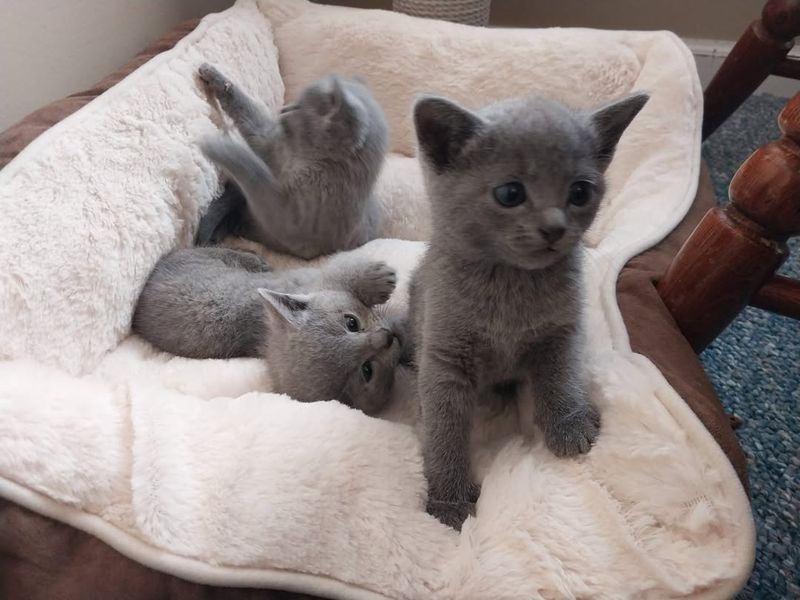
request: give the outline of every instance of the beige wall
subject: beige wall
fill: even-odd
[[[232,4],[232,0],[0,0],[0,131],[29,112],[48,102],[85,88],[122,65],[146,45],[183,20],[221,10]]]
[[[492,22],[498,25],[539,27],[562,26],[616,29],[669,29],[686,38],[700,38],[722,40],[736,40],[747,25],[759,15],[763,2],[759,0],[494,0],[492,7]]]
[[[683,37],[725,40],[736,40],[748,24],[758,16],[763,5],[763,0],[492,0],[491,23],[498,26],[539,27],[562,26],[619,29],[670,29]],[[323,0],[323,3],[363,7],[391,8],[391,0]]]
[[[221,10],[232,4],[233,0],[0,0],[0,129],[5,128],[39,106],[90,85],[123,64],[139,50],[183,20]],[[747,24],[760,12],[761,0],[493,0],[492,24],[511,26],[574,26],[640,29],[671,29],[684,37],[735,40]],[[328,0],[327,3],[366,7],[391,8],[391,0]]]

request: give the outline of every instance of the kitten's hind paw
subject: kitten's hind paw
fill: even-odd
[[[198,70],[198,76],[208,91],[212,93],[217,98],[230,92],[232,85],[231,81],[226,78],[216,67],[208,63],[203,63]]]
[[[365,305],[370,306],[381,304],[387,302],[395,288],[397,280],[395,270],[382,262],[370,262],[359,275],[355,283],[355,294]]]
[[[241,250],[218,246],[216,247],[202,247],[202,251],[206,256],[217,259],[229,267],[240,268],[253,273],[272,271],[270,265],[260,256],[254,252],[249,250]]]
[[[271,266],[260,256],[254,252],[247,250],[242,250],[238,259],[240,266],[247,271],[254,273],[263,273],[272,271]]]
[[[475,504],[472,502],[452,502],[429,499],[427,503],[426,510],[429,514],[435,517],[442,523],[449,526],[458,531],[461,531],[462,526],[467,517],[475,514]]]
[[[592,403],[587,403],[585,409],[573,415],[544,426],[545,443],[554,454],[559,457],[567,457],[587,453],[595,441],[599,433],[600,425],[600,413]]]

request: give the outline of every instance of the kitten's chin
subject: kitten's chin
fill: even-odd
[[[562,260],[569,254],[569,251],[565,252],[546,248],[547,249],[531,252],[515,254],[513,257],[508,257],[508,263],[517,268],[527,270],[538,270],[550,267]]]

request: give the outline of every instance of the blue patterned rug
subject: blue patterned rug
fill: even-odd
[[[743,423],[737,433],[748,458],[752,503],[757,529],[757,553],[753,574],[738,599],[800,599],[800,322],[748,307],[736,320],[700,357],[727,411],[742,417]],[[786,99],[763,95],[751,97],[704,145],[703,154],[710,168],[718,201],[726,201],[728,185],[736,169],[756,147],[779,136],[776,118]],[[780,271],[785,275],[800,279],[800,238],[791,243],[792,255]]]

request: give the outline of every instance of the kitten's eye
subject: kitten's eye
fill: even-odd
[[[526,199],[525,188],[520,182],[510,182],[494,188],[493,193],[496,200],[502,207],[514,207],[523,203]]]
[[[350,332],[359,332],[361,329],[360,324],[358,320],[354,315],[350,314],[346,314],[344,317],[346,329]]]
[[[568,195],[568,202],[575,206],[584,206],[591,198],[593,187],[591,183],[587,181],[578,181],[573,183],[570,187]]]
[[[369,383],[373,376],[373,372],[372,363],[369,361],[362,364],[361,369],[361,373],[365,381],[365,382]]]

